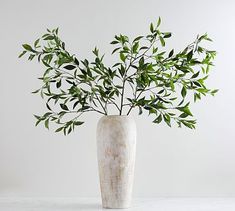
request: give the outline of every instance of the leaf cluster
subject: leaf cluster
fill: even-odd
[[[214,60],[216,52],[207,49],[202,45],[204,41],[212,41],[207,34],[202,35],[198,35],[194,41],[178,52],[173,49],[169,51],[165,50],[166,41],[171,37],[172,33],[160,31],[159,27],[161,23],[160,17],[156,24],[151,23],[149,28],[150,32],[146,35],[138,36],[131,41],[126,35],[116,35],[111,43],[114,47],[112,54],[118,55],[118,62],[111,67],[107,67],[104,63],[104,55],[100,55],[98,48],[93,49],[94,58],[93,61],[78,58],[73,54],[67,51],[65,44],[60,38],[58,34],[58,29],[49,30],[40,38],[35,41],[32,45],[26,44],[22,45],[24,49],[20,56],[28,55],[28,60],[37,59],[44,67],[44,74],[39,78],[42,82],[42,86],[32,93],[39,93],[45,102],[48,112],[41,116],[35,115],[37,120],[36,125],[43,121],[46,128],[49,128],[49,124],[53,122],[59,125],[55,132],[62,132],[66,135],[73,131],[75,127],[84,123],[80,118],[84,113],[92,111],[97,112],[103,115],[109,115],[109,107],[113,106],[119,115],[129,115],[134,108],[138,108],[141,115],[145,110],[149,115],[153,116],[153,123],[160,123],[163,121],[170,127],[173,121],[177,123],[180,128],[183,125],[191,129],[195,128],[196,121],[190,109],[190,104],[192,96],[194,101],[201,100],[202,96],[213,95],[219,90],[210,89],[206,87],[205,83]],[[129,97],[127,91],[128,87],[131,91],[131,95]]]

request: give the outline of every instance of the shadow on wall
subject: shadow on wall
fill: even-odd
[[[17,199],[6,198],[2,198],[0,201],[1,205],[4,205],[4,207],[11,208],[11,210],[19,209],[20,210],[25,210],[26,206],[28,210],[58,210],[74,211],[77,210],[96,211],[103,210],[101,204],[101,202],[97,202],[97,199],[93,198],[95,199],[89,198],[91,199],[83,198],[84,199],[68,198],[65,199],[61,198],[52,198],[48,199],[44,198],[36,198],[38,199],[32,198],[22,198],[15,200]]]
[[[17,189],[22,186],[21,181],[20,183],[19,178],[15,177],[14,176],[14,175],[9,173],[9,175],[4,169],[0,169],[0,192],[1,196],[8,195],[8,193],[11,193]]]
[[[94,211],[103,210],[101,205],[101,201],[100,203],[90,202],[89,201],[87,202],[83,201],[85,202],[73,202],[61,204],[49,203],[47,204],[45,203],[44,207],[48,209],[52,208],[53,209],[57,209],[58,207],[58,211],[60,209],[64,209],[69,211],[70,210],[81,210]]]

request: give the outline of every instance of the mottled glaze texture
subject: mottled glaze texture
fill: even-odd
[[[136,126],[134,120],[127,116],[104,116],[99,120],[97,128],[97,150],[99,170],[101,192],[102,198],[102,204],[104,208],[127,208],[131,206],[132,188],[133,184],[134,172],[135,161],[136,143]]]

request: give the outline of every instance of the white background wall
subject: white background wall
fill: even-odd
[[[30,95],[31,91],[39,87],[40,83],[36,78],[40,76],[42,72],[41,66],[35,62],[30,63],[23,59],[19,60],[17,56],[21,50],[21,44],[34,41],[38,37],[45,32],[45,28],[53,28],[59,26],[62,39],[66,42],[69,50],[82,58],[90,56],[92,48],[96,45],[107,54],[107,62],[111,51],[109,43],[115,34],[123,33],[132,37],[147,33],[149,22],[157,20],[158,16],[162,16],[162,30],[172,31],[174,36],[167,44],[170,48],[180,49],[194,39],[197,34],[207,32],[213,38],[214,42],[211,47],[218,51],[214,69],[208,82],[209,86],[221,89],[215,98],[210,97],[194,105],[192,109],[199,123],[196,130],[169,128],[164,125],[153,125],[150,118],[135,115],[138,129],[138,139],[134,196],[235,196],[235,133],[234,129],[235,105],[234,83],[235,77],[234,61],[235,37],[235,1],[203,0],[192,1],[188,0],[169,1],[151,0],[147,1],[137,0],[118,0],[81,1],[43,0],[38,1],[26,0],[0,0],[0,69],[1,73],[0,80],[0,196],[98,196],[99,192],[96,153],[95,128],[100,115],[89,114],[83,127],[78,128],[75,133],[67,137],[48,131],[42,127],[35,128],[32,114],[45,112],[44,104],[39,96]]]

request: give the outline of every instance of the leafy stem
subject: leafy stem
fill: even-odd
[[[131,40],[125,35],[116,35],[111,43],[115,47],[112,53],[119,56],[118,61],[111,67],[106,66],[103,61],[105,56],[100,54],[98,48],[93,49],[94,58],[91,62],[86,59],[77,58],[74,54],[67,51],[65,43],[61,40],[58,34],[58,29],[49,30],[32,44],[23,44],[23,51],[19,57],[27,55],[30,61],[36,58],[43,65],[44,69],[43,76],[39,78],[42,82],[42,86],[32,93],[38,93],[46,100],[45,104],[48,111],[41,116],[34,115],[37,119],[37,126],[40,122],[44,122],[45,127],[49,129],[49,123],[52,122],[63,126],[56,129],[56,133],[62,131],[65,135],[69,134],[76,126],[83,124],[80,120],[82,114],[93,111],[103,115],[110,115],[110,106],[113,106],[119,115],[130,115],[134,108],[138,108],[141,115],[145,110],[149,115],[154,116],[153,122],[158,124],[163,121],[170,127],[173,121],[177,123],[180,128],[183,125],[194,130],[196,122],[190,109],[190,102],[201,100],[203,96],[209,95],[213,95],[219,90],[207,88],[206,82],[216,54],[215,51],[206,49],[203,45],[203,41],[212,41],[207,34],[198,35],[195,40],[180,51],[177,52],[173,49],[169,51],[165,49],[167,39],[171,37],[171,32],[162,32],[159,28],[161,21],[160,17],[156,24],[151,23],[149,28],[150,32],[146,35],[141,35]],[[71,114],[77,114],[72,119]]]

